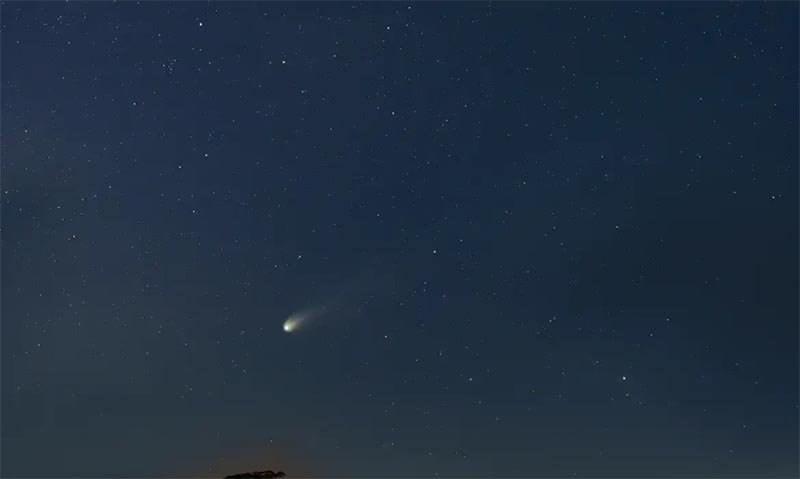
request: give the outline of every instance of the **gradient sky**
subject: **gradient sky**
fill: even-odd
[[[188,3],[1,3],[2,260],[2,472],[4,477],[215,477],[256,469],[282,469],[291,477],[467,477],[798,477],[798,3]],[[288,335],[281,326],[292,313],[311,317]]]

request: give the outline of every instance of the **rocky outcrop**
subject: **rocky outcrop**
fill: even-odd
[[[225,479],[251,479],[255,478],[262,479],[266,479],[281,478],[285,477],[285,473],[281,471],[275,472],[271,470],[264,471],[254,471],[250,472],[231,475],[225,477]]]

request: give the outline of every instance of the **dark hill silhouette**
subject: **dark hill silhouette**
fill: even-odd
[[[251,479],[255,478],[262,479],[266,479],[281,478],[285,477],[285,473],[281,471],[275,472],[271,470],[264,471],[254,471],[250,472],[231,475],[226,476],[224,479]]]

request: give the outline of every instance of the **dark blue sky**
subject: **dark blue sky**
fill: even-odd
[[[255,469],[284,469],[290,476],[383,477],[798,477],[798,3],[167,3],[2,3],[2,89],[2,473],[4,477],[220,476]],[[281,328],[291,314],[307,319],[291,334]]]

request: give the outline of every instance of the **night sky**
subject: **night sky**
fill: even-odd
[[[5,477],[215,477],[257,469],[282,469],[291,477],[574,477],[798,477],[798,3],[199,3],[2,3],[2,472]]]

